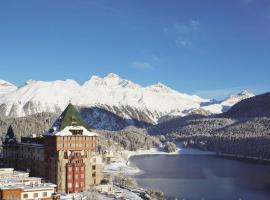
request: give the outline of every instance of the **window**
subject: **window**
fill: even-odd
[[[96,177],[96,173],[94,173],[96,172],[92,173],[92,177]]]
[[[23,198],[26,199],[28,198],[28,194],[23,194]]]
[[[38,193],[34,193],[34,198],[38,198]]]
[[[16,198],[16,196],[12,194],[7,196],[7,200],[15,200]]]
[[[96,170],[96,165],[93,165],[92,168],[92,170]]]
[[[72,179],[72,174],[69,174],[68,177],[68,179]]]
[[[71,188],[72,188],[72,183],[68,183],[68,187]]]
[[[47,197],[47,192],[43,192],[43,197]]]

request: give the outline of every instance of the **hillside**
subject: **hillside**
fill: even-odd
[[[242,101],[233,106],[230,110],[223,114],[210,117],[208,117],[197,115],[173,119],[148,128],[148,133],[152,135],[166,135],[167,139],[177,141],[186,141],[188,145],[199,148],[224,153],[249,157],[263,158],[270,159],[270,113],[269,100],[270,94],[266,92],[266,94],[255,96]]]
[[[237,118],[244,118],[263,117],[270,117],[270,93],[266,93],[264,94],[258,95],[254,97],[246,99],[236,104],[227,112],[223,114],[224,117]]]

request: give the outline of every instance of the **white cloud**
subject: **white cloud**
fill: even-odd
[[[175,24],[174,26],[174,30],[177,32],[182,33],[186,33],[191,31],[191,27],[187,25],[183,24]]]
[[[201,23],[197,20],[191,20],[191,22],[190,23],[193,29],[193,30],[197,30],[199,28],[200,24]]]
[[[150,63],[146,62],[138,61],[133,61],[131,64],[132,67],[140,70],[152,69],[153,67]]]
[[[175,23],[171,28],[165,27],[163,30],[163,31],[166,35],[173,36],[177,39],[175,39],[175,44],[182,47],[189,47],[193,46],[193,43],[190,38],[192,38],[195,33],[199,31],[201,24],[199,20],[192,19],[184,23]]]
[[[175,42],[176,44],[181,46],[184,47],[191,47],[192,46],[192,42],[188,40],[186,40],[176,39]]]
[[[201,24],[199,20],[196,20],[192,19],[184,23],[182,22],[181,24],[180,22],[176,23],[171,27],[167,27],[163,28],[163,32],[166,34],[170,33],[174,33],[181,34],[193,32],[199,29],[199,28]]]
[[[174,26],[174,30],[179,33],[187,33],[198,30],[199,26],[200,26],[200,22],[197,20],[190,20],[189,22],[185,23],[176,23]]]

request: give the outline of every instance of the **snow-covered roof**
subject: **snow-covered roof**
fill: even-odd
[[[49,132],[44,135],[64,136],[70,136],[74,135],[72,133],[73,130],[82,130],[82,136],[98,136],[98,134],[94,132],[88,131],[85,127],[81,126],[68,126],[63,129],[64,130],[59,131]]]
[[[4,189],[19,189],[19,188],[24,190],[25,191],[31,191],[42,190],[40,189],[45,190],[51,190],[55,188],[56,186],[55,184],[51,183],[43,183],[35,185],[22,184],[18,183],[12,183],[14,184],[8,183],[10,184],[0,184],[0,188],[3,190]]]

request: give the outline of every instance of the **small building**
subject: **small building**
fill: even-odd
[[[35,177],[29,177],[29,174],[25,172],[15,171],[14,169],[10,168],[1,168],[0,171],[1,178],[0,179],[0,200],[7,200],[34,199],[47,200],[51,200],[56,190],[56,185],[51,183],[43,183],[41,178]]]
[[[27,200],[32,199],[47,200],[51,200],[53,199],[53,195],[55,192],[56,185],[55,184],[47,183],[42,183],[38,185],[14,184],[15,185],[7,185],[9,184],[4,185],[0,185],[0,200]]]
[[[118,161],[119,159],[119,157],[114,154],[113,151],[105,151],[103,155],[104,161],[108,164],[114,163]]]
[[[114,193],[112,180],[107,178],[103,178],[105,179],[101,180],[101,183],[95,188],[99,191],[97,192],[103,193],[109,195],[113,195]]]

